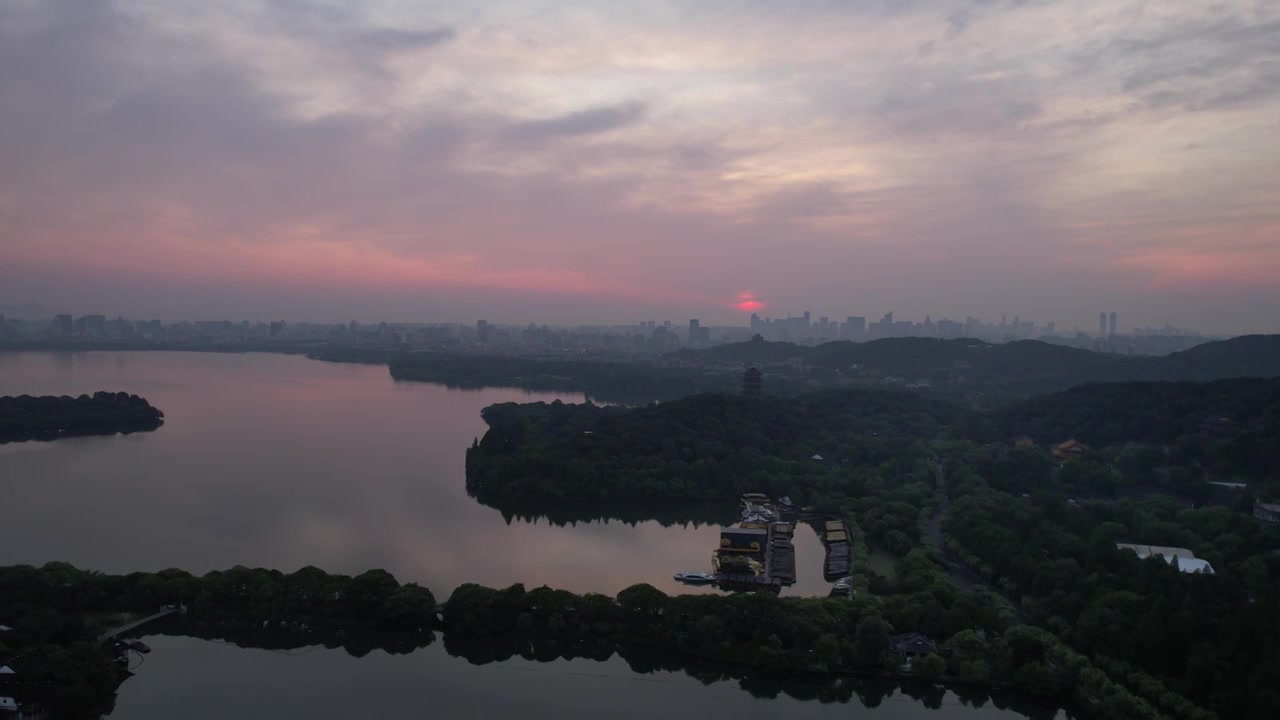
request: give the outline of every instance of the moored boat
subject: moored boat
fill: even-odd
[[[710,573],[690,571],[685,571],[674,574],[674,579],[681,582],[689,584],[701,584],[712,583],[717,580],[717,576]]]

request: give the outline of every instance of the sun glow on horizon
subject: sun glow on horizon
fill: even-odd
[[[752,312],[760,310],[765,307],[765,303],[757,299],[753,293],[749,291],[745,291],[738,294],[735,298],[734,307],[743,312]]]

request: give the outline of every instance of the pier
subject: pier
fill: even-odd
[[[823,524],[820,537],[825,549],[825,556],[823,574],[825,581],[833,582],[849,576],[852,570],[852,558],[847,525],[843,520],[826,520]]]
[[[804,522],[812,526],[822,543],[825,551],[823,578],[834,583],[849,577],[852,569],[852,553],[847,524],[841,519],[818,519],[811,508],[799,508],[784,498],[779,505],[761,493],[750,493],[741,497],[741,519],[736,525],[721,528],[720,543],[713,556],[713,566],[718,586],[726,590],[780,592],[781,588],[795,585],[798,576],[794,535],[798,523]],[[843,594],[850,595],[849,588],[842,587]]]
[[[766,552],[766,575],[781,586],[789,586],[794,584],[796,580],[795,550],[792,541],[794,529],[794,525],[786,522],[776,522],[771,524]]]
[[[100,642],[104,642],[173,613],[179,612],[179,608],[171,606],[160,609],[159,612],[140,618],[121,626],[113,628],[100,635],[98,639]]]

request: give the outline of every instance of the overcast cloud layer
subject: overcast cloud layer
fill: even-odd
[[[1125,325],[1169,322],[1222,332],[1277,331],[1280,296],[1280,3],[1270,0],[1206,2],[1100,0],[1010,1],[581,2],[550,0],[477,3],[138,0],[110,2],[0,2],[0,304],[29,303],[141,317],[541,321],[742,320],[733,299],[750,291],[775,315],[804,310],[843,315],[1013,315],[1091,328],[1099,310],[1118,310]]]

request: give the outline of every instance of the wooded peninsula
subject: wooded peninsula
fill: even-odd
[[[1210,382],[1140,382],[1087,385],[984,412],[924,394],[875,390],[828,391],[794,398],[703,395],[637,408],[535,403],[494,405],[483,411],[490,430],[467,452],[467,483],[475,498],[498,507],[518,501],[732,497],[744,492],[764,492],[846,519],[854,537],[855,585],[893,632],[919,632],[949,646],[957,632],[1004,638],[1013,626],[1031,628],[1081,659],[1032,662],[1016,651],[1011,676],[1021,684],[1097,695],[1093,673],[1058,673],[1080,661],[1149,702],[1157,715],[1084,704],[1097,717],[1204,717],[1201,707],[1225,717],[1249,717],[1280,707],[1280,697],[1270,680],[1280,669],[1280,556],[1280,447],[1280,379],[1243,378]],[[985,654],[979,667],[950,661],[942,675],[962,678],[1003,677]],[[881,576],[866,565],[870,547],[898,557],[895,577]]]
[[[64,437],[126,433],[155,430],[163,424],[164,414],[141,397],[125,393],[97,392],[92,395],[68,396],[0,396],[0,443],[34,440],[51,440]]]

